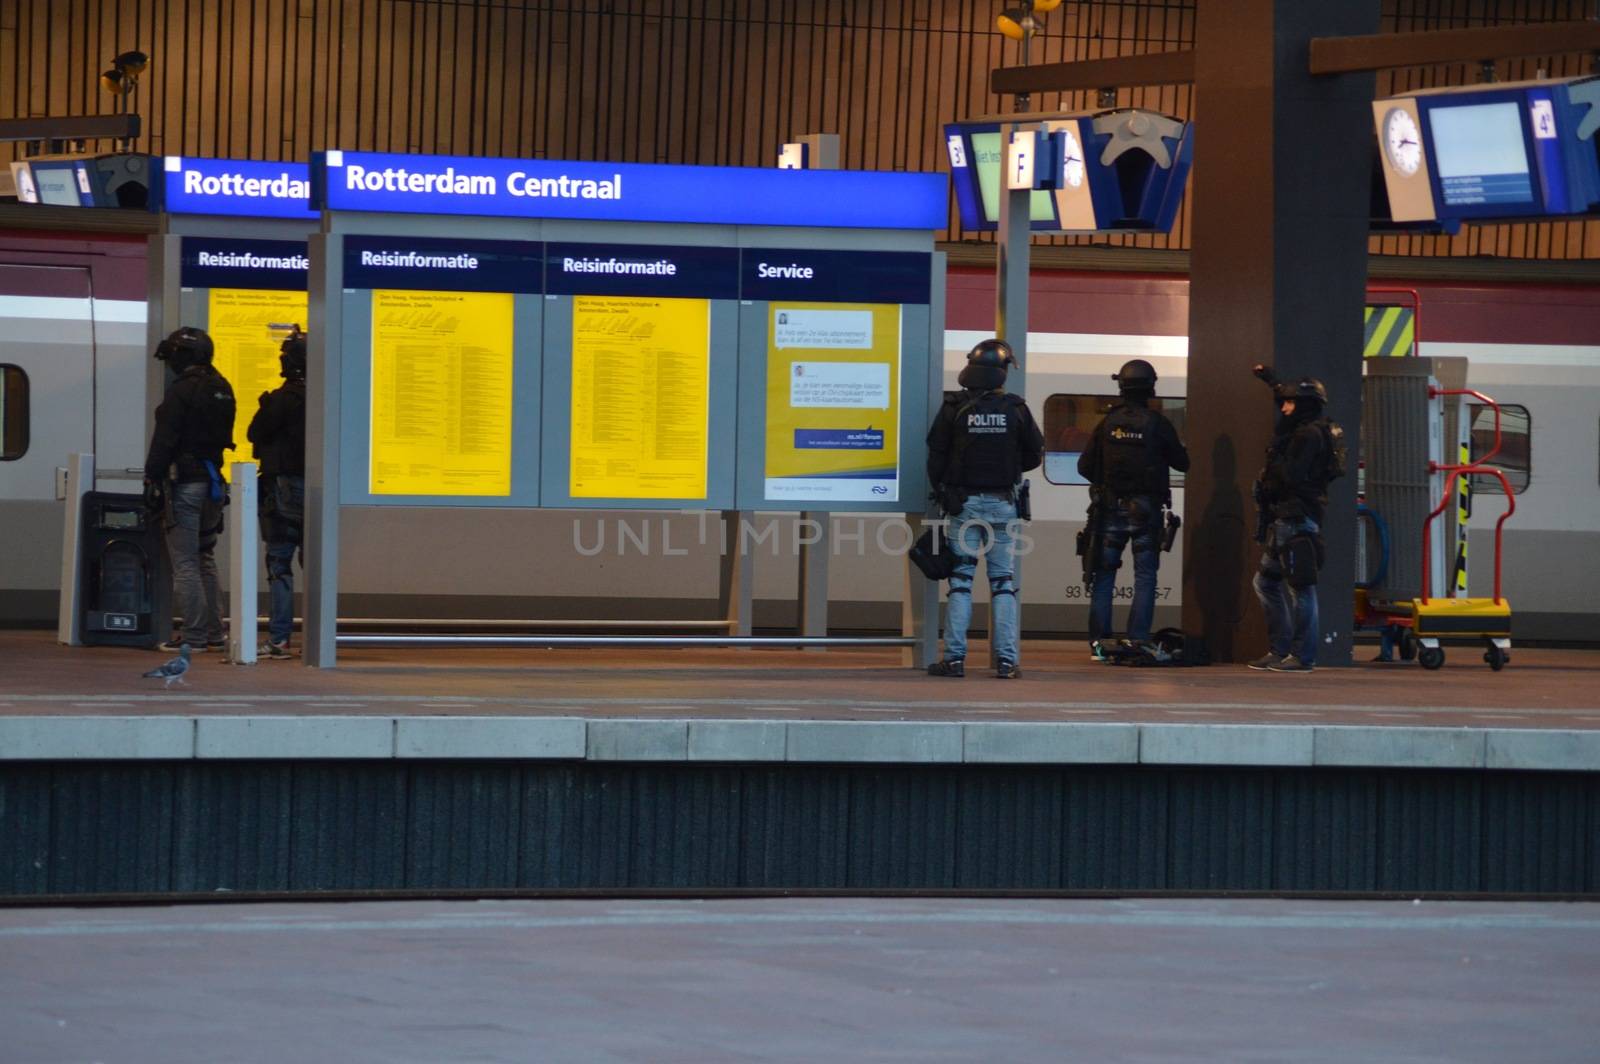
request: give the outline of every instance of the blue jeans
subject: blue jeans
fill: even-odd
[[[1293,520],[1277,520],[1273,524],[1253,585],[1265,613],[1272,653],[1281,657],[1292,652],[1303,664],[1314,665],[1319,641],[1318,599],[1316,585],[1295,588],[1286,581],[1280,548],[1298,533],[1318,533],[1319,525],[1308,517]]]
[[[293,560],[302,543],[304,515],[304,477],[300,475],[280,475],[261,482],[259,498],[262,537],[264,542],[270,594],[269,639],[276,644],[287,643],[292,632],[294,583]]]
[[[169,504],[165,529],[167,549],[173,570],[175,604],[184,621],[180,636],[182,643],[199,648],[223,642],[218,577],[214,551],[222,523],[220,504],[210,499],[210,484],[206,482],[169,483]]]
[[[1138,642],[1148,641],[1153,620],[1160,553],[1160,507],[1157,500],[1140,496],[1120,506],[1110,506],[1104,520],[1103,547],[1091,594],[1089,625],[1091,641],[1109,637],[1112,631],[1111,614],[1114,587],[1124,548],[1131,539],[1134,568],[1134,595],[1129,616],[1127,634],[1129,639]]]
[[[967,648],[967,634],[972,612],[971,591],[978,558],[984,558],[991,595],[991,638],[1000,663],[1016,664],[1018,660],[1019,611],[1015,573],[1014,539],[1017,517],[1014,503],[1003,497],[971,495],[947,530],[958,562],[950,578],[945,629],[945,660],[965,660]]]

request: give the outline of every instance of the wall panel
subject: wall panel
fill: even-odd
[[[1001,0],[929,0],[912,4],[869,0],[254,0],[7,0],[0,4],[0,118],[112,111],[112,100],[95,85],[99,71],[122,49],[146,49],[154,60],[133,103],[146,122],[138,148],[155,153],[301,159],[323,148],[730,165],[770,165],[781,141],[809,132],[838,132],[846,166],[895,170],[944,168],[939,124],[1011,106],[986,90],[989,70],[1018,60],[1017,49],[992,29]],[[1226,0],[1085,0],[1060,7],[1033,48],[1038,63],[1191,47],[1200,3]],[[1414,235],[1373,237],[1372,253],[1396,256],[1493,256],[1537,259],[1600,258],[1600,221],[1466,227],[1458,236]],[[1383,0],[1385,30],[1407,31],[1600,17],[1600,0]],[[1476,82],[1483,74],[1474,64],[1383,71],[1378,92]],[[1187,249],[1190,230],[1187,204],[1172,235],[1039,238],[1042,244]],[[1497,62],[1493,74],[1501,80],[1586,73],[1591,57],[1574,54]],[[1188,116],[1197,105],[1190,85],[1118,90],[1117,101]],[[1094,107],[1093,93],[1038,93],[1034,110]],[[949,240],[988,240],[960,229],[952,205]],[[13,146],[0,144],[0,163],[13,157]]]

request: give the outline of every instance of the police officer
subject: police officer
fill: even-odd
[[[1007,370],[1017,362],[1008,343],[992,338],[973,347],[958,378],[962,391],[948,392],[927,436],[929,481],[950,524],[948,534],[958,562],[950,578],[943,659],[929,666],[931,676],[963,677],[971,611],[971,589],[979,556],[985,558],[991,594],[992,634],[999,678],[1020,676],[1018,639],[1019,615],[1014,556],[1018,517],[1018,492],[1022,474],[1042,464],[1044,439],[1023,398],[1005,391]]]
[[[1308,377],[1291,384],[1273,384],[1279,410],[1266,462],[1255,484],[1255,498],[1263,513],[1257,536],[1265,548],[1252,583],[1264,610],[1271,645],[1268,653],[1248,663],[1251,669],[1281,672],[1309,672],[1314,668],[1319,636],[1317,578],[1324,550],[1319,528],[1324,518],[1333,455],[1329,423],[1321,416],[1328,397],[1321,381]],[[1257,374],[1272,383],[1269,372]]]
[[[270,590],[269,638],[260,646],[259,656],[266,659],[290,658],[288,646],[293,623],[294,557],[303,540],[307,350],[306,335],[297,328],[281,345],[280,364],[284,385],[260,396],[258,408],[246,432],[260,466],[259,512]]]
[[[172,653],[186,644],[193,653],[224,647],[214,547],[223,525],[222,509],[227,492],[222,476],[223,451],[231,447],[236,402],[230,385],[212,365],[214,342],[204,330],[185,327],[175,331],[157,347],[155,354],[174,375],[155,414],[155,425],[144,468],[145,500],[151,511],[162,515],[174,580],[174,599],[183,621],[182,632],[159,648]]]
[[[1131,542],[1134,568],[1134,593],[1128,623],[1127,639],[1146,643],[1150,637],[1163,532],[1162,511],[1171,501],[1169,471],[1187,472],[1191,461],[1170,420],[1150,406],[1158,376],[1153,366],[1142,358],[1127,362],[1112,378],[1117,382],[1121,400],[1096,426],[1090,443],[1080,456],[1077,471],[1090,483],[1090,505],[1085,570],[1093,574],[1089,620],[1092,657],[1106,661],[1101,641],[1110,635],[1113,589],[1125,545]]]

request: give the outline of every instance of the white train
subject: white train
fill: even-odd
[[[143,462],[148,370],[143,238],[89,235],[0,234],[0,366],[15,367],[4,375],[5,455],[0,467],[0,624],[53,624],[61,575],[58,471],[71,451],[94,452],[103,490],[137,491],[137,482],[110,478]],[[426,510],[350,507],[343,513],[341,537],[341,616],[640,620],[715,618],[721,544],[703,515],[492,510]],[[1506,535],[1505,586],[1515,608],[1517,638],[1590,640],[1600,582],[1589,552],[1600,544],[1600,288],[1429,283],[1420,287],[1420,354],[1466,356],[1470,385],[1509,405],[1510,467],[1522,490]],[[1033,548],[1023,568],[1024,626],[1033,635],[1083,631],[1086,608],[1072,541],[1086,506],[1086,489],[1075,482],[1073,440],[1097,418],[1096,398],[1113,394],[1110,376],[1129,357],[1149,358],[1161,376],[1158,393],[1180,420],[1186,387],[1188,287],[1183,277],[1034,271],[1026,395],[1045,429],[1051,456],[1035,478]],[[831,622],[835,629],[895,629],[899,623],[904,567],[890,557],[904,542],[877,517],[837,515],[830,568]],[[757,628],[797,624],[797,528],[791,519],[773,518],[780,531],[755,547]],[[945,372],[950,387],[966,353],[993,321],[993,275],[987,270],[952,268],[947,289]],[[1501,508],[1491,499],[1472,531],[1469,580],[1473,589],[1488,588],[1492,523]],[[1181,596],[1181,546],[1163,560],[1157,624],[1176,623]]]

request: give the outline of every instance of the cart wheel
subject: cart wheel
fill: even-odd
[[[1407,628],[1401,630],[1398,649],[1401,660],[1408,661],[1415,660],[1418,649],[1417,640],[1411,629]]]
[[[1498,646],[1491,644],[1485,654],[1484,659],[1490,666],[1492,670],[1497,672],[1502,670],[1509,660],[1509,656]]]
[[[1439,669],[1444,664],[1445,654],[1443,648],[1433,647],[1422,647],[1417,650],[1417,659],[1423,668],[1430,671]]]

